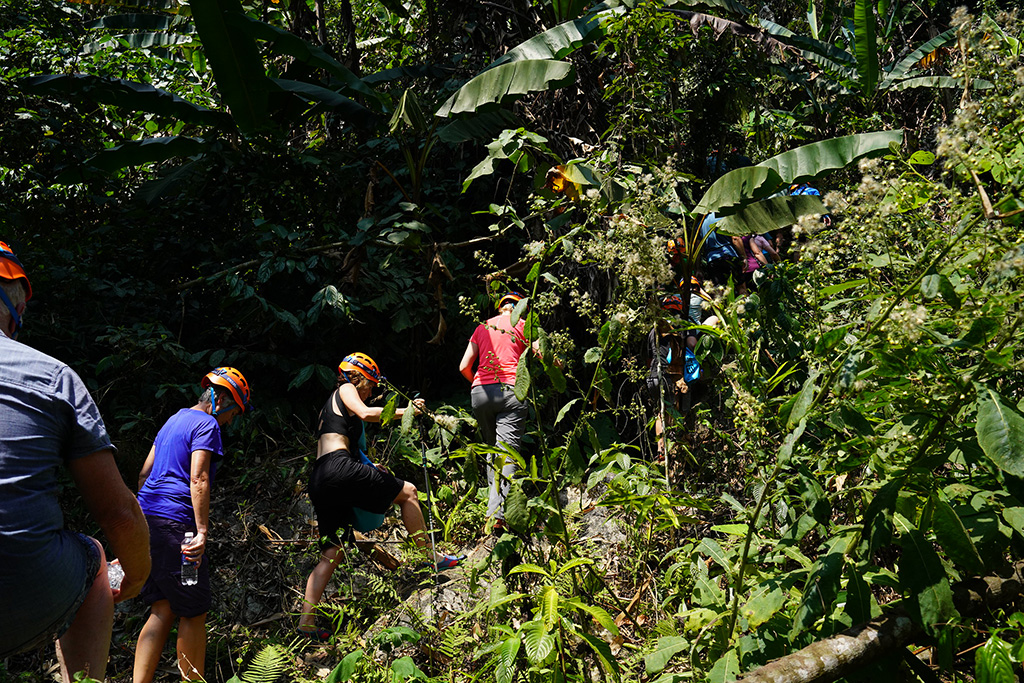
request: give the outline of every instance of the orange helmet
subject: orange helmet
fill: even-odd
[[[691,290],[694,288],[700,289],[701,285],[701,281],[695,276],[691,276],[690,280],[690,284]],[[680,289],[685,288],[685,278],[681,278],[678,284]]]
[[[686,254],[688,250],[686,242],[683,237],[677,237],[666,241],[666,250],[672,263],[677,265],[681,260],[682,256]]]
[[[661,305],[663,309],[673,311],[682,312],[684,309],[683,301],[681,296],[677,294],[672,294],[664,297],[661,301]]]
[[[202,378],[201,385],[205,389],[215,384],[228,390],[236,403],[243,412],[248,409],[251,395],[248,384],[243,375],[233,367],[217,367]]]
[[[385,379],[381,373],[378,366],[372,358],[365,354],[357,352],[346,356],[338,366],[339,373],[347,376],[347,372],[357,372],[377,385],[381,380]]]
[[[12,249],[4,242],[0,240],[0,278],[11,280],[23,279],[25,284],[26,292],[26,300],[32,299],[32,288],[23,266],[15,255]]]
[[[508,303],[516,304],[524,298],[522,294],[510,290],[499,299],[497,306],[498,310]]]

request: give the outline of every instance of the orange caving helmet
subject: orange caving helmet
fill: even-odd
[[[691,290],[694,288],[701,288],[701,281],[695,276],[691,276],[690,281]],[[678,284],[680,289],[685,289],[685,278],[681,278]]]
[[[524,298],[523,295],[515,291],[510,290],[500,298],[497,304],[497,308],[501,309],[505,304],[509,303],[516,304]]]
[[[676,264],[680,263],[683,256],[687,254],[688,251],[686,241],[681,237],[677,237],[666,241],[666,250],[669,256],[671,263]]]
[[[346,356],[338,366],[339,373],[347,376],[347,372],[357,372],[375,384],[379,384],[381,380],[385,379],[374,360],[364,353],[357,352]]]
[[[662,298],[661,303],[661,307],[666,310],[681,312],[684,310],[684,304],[681,296],[677,294],[671,294]]]
[[[243,375],[236,369],[231,367],[218,367],[204,376],[200,384],[204,388],[216,385],[227,389],[243,413],[250,407],[250,401],[251,393],[247,382]]]
[[[32,288],[24,268],[19,260],[15,255],[12,249],[4,242],[0,240],[0,278],[11,280],[23,279],[25,284],[26,294],[26,301],[32,298]]]

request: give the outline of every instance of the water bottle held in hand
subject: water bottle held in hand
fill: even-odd
[[[108,562],[107,566],[109,586],[115,590],[119,589],[124,578],[125,573],[117,559]]]
[[[194,536],[193,532],[186,532],[182,547],[181,584],[185,586],[197,585],[198,581],[198,566],[197,562],[189,560],[185,554],[184,550],[193,543]]]

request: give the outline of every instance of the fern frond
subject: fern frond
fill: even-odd
[[[274,683],[287,669],[289,656],[287,651],[278,645],[268,645],[254,657],[248,668],[241,676],[242,683]]]

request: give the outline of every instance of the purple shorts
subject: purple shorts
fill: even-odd
[[[209,611],[212,602],[209,573],[209,554],[204,553],[198,569],[198,584],[184,587],[181,583],[181,545],[187,531],[196,532],[195,525],[187,525],[169,519],[147,515],[146,519],[150,532],[150,550],[152,561],[151,573],[139,596],[147,605],[162,600],[168,600],[171,611],[176,616],[189,618],[199,616]]]

